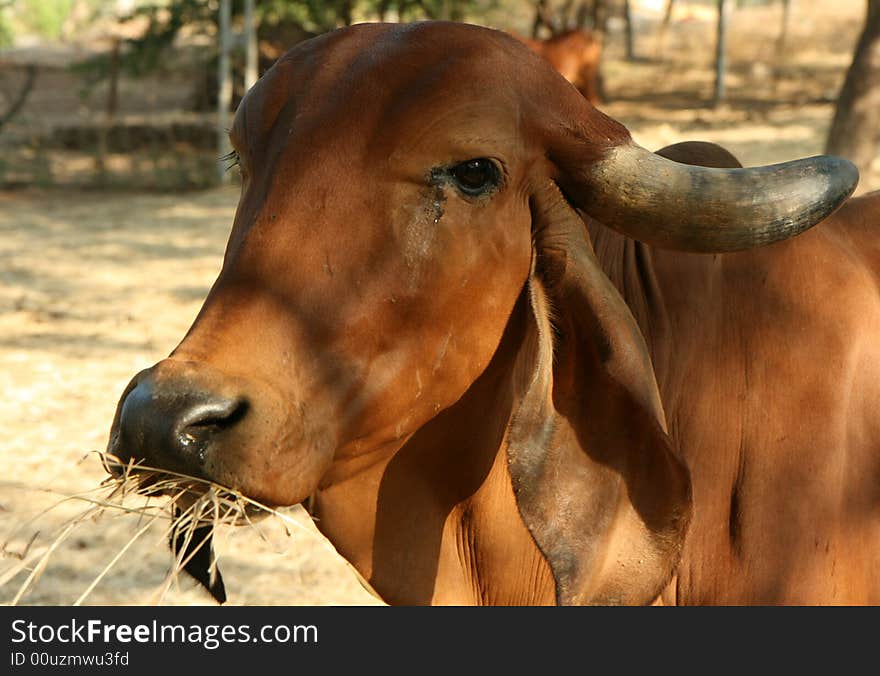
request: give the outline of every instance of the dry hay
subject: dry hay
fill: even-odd
[[[81,525],[107,518],[126,517],[134,519],[129,539],[118,544],[118,549],[71,605],[82,605],[98,585],[139,539],[158,522],[164,522],[160,538],[160,545],[171,549],[171,566],[164,580],[155,590],[150,601],[153,605],[163,603],[169,590],[183,571],[192,575],[220,602],[227,600],[212,542],[215,536],[224,537],[232,528],[252,528],[266,544],[277,545],[258,523],[268,518],[279,523],[285,536],[290,537],[295,528],[313,536],[302,524],[284,511],[270,507],[239,492],[204,479],[134,463],[124,463],[110,454],[96,452],[105,468],[112,473],[93,489],[78,493],[59,495],[51,489],[38,489],[0,481],[0,488],[23,488],[55,494],[59,499],[28,520],[18,525],[0,541],[0,556],[14,562],[0,571],[0,589],[24,576],[8,604],[17,606],[37,583],[60,548]],[[79,503],[83,507],[44,533],[39,527],[44,517],[70,503]]]

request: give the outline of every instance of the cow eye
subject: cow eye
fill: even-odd
[[[493,161],[486,158],[478,158],[465,161],[452,166],[449,172],[457,188],[468,196],[480,196],[496,188],[500,182],[500,173],[498,167]]]

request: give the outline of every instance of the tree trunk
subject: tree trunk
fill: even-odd
[[[344,26],[350,26],[353,22],[353,7],[354,3],[353,0],[344,0],[337,6],[337,22],[342,24]]]
[[[597,33],[604,35],[606,32],[608,13],[606,4],[606,0],[594,0],[592,11],[592,30]]]
[[[107,120],[111,122],[117,113],[118,105],[118,97],[120,66],[121,39],[118,37],[114,37],[112,43],[108,67],[108,89],[105,110]]]
[[[634,61],[636,57],[635,53],[633,24],[632,15],[632,9],[630,0],[624,0],[625,35],[626,60],[630,61]]]
[[[543,25],[542,8],[546,5],[546,0],[539,0],[535,4],[534,12],[530,36],[533,39],[538,39],[541,27]]]
[[[775,43],[774,52],[773,78],[774,94],[777,92],[782,78],[784,68],[788,59],[788,52],[789,32],[792,4],[791,0],[781,0],[782,6],[782,14],[780,30]]]
[[[663,18],[661,22],[657,36],[656,47],[656,56],[658,60],[662,60],[665,52],[665,45],[666,37],[671,20],[675,2],[675,0],[666,0],[666,3]]]
[[[576,13],[576,28],[581,29],[586,28],[590,14],[590,8],[587,0],[581,0]]]
[[[5,113],[0,116],[0,129],[11,120],[15,117],[24,105],[35,84],[37,73],[37,67],[33,64],[29,64],[26,69],[25,81],[15,98]]]
[[[378,20],[381,22],[385,22],[387,19],[388,12],[392,4],[392,0],[379,0],[377,7]],[[400,20],[400,14],[399,7],[400,6],[396,5],[397,9],[397,19]]]
[[[104,186],[107,182],[106,159],[108,152],[108,136],[116,116],[118,108],[118,96],[120,65],[121,38],[114,36],[112,42],[108,65],[108,86],[104,119],[97,129],[97,143],[95,159],[95,169],[96,181],[99,186]]]
[[[791,0],[782,0],[782,17],[779,35],[778,35],[775,47],[776,57],[777,62],[781,62],[785,55],[788,41],[788,34],[790,22],[791,10]]]
[[[255,0],[245,0],[244,26],[245,46],[245,66],[244,87],[245,93],[255,84],[259,77],[259,60],[257,30],[257,26],[255,16]]]
[[[232,100],[232,87],[230,53],[231,49],[231,0],[220,0],[218,44],[219,53],[218,64],[218,83],[219,87],[217,105],[217,150],[218,154],[217,173],[219,183],[224,183],[227,179],[227,173],[224,164],[224,157],[229,151],[229,141],[228,136],[231,104]]]
[[[726,42],[727,20],[727,0],[718,0],[718,18],[716,38],[716,73],[713,103],[716,107],[722,104],[726,98],[726,86],[725,82],[726,66]]]
[[[535,14],[532,27],[532,39],[540,39],[540,32],[542,27],[546,27],[549,31],[551,35],[555,35],[557,31],[553,20],[551,8],[548,5],[547,0],[538,0],[535,4]]]
[[[854,162],[866,177],[880,149],[880,0],[868,0],[867,14],[864,28],[857,44],[852,62],[839,95],[836,111],[830,128],[826,149],[827,153],[843,156]]]

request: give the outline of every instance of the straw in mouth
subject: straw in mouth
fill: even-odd
[[[40,578],[53,555],[78,527],[105,514],[138,515],[137,524],[131,536],[76,600],[73,605],[81,605],[122,556],[159,520],[168,521],[163,536],[172,552],[172,566],[155,599],[160,603],[182,570],[193,578],[220,604],[226,601],[226,592],[213,546],[214,535],[221,526],[245,526],[255,529],[263,540],[269,541],[257,524],[261,517],[274,517],[282,522],[286,536],[291,534],[290,526],[302,529],[302,524],[274,508],[248,497],[237,491],[204,479],[134,463],[124,463],[112,455],[97,452],[104,466],[114,472],[93,490],[64,496],[50,506],[16,528],[3,539],[0,551],[5,558],[15,560],[6,570],[0,570],[0,586],[5,585],[24,571],[29,571],[10,603],[16,606]],[[38,530],[17,550],[9,543],[18,539],[44,515],[71,501],[86,503],[86,507],[48,534],[50,541],[38,546],[38,541],[46,535]]]

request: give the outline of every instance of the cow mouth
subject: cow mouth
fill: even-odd
[[[170,522],[166,532],[175,572],[184,571],[205,588],[218,603],[226,602],[226,590],[213,548],[213,537],[218,526],[253,526],[256,522],[279,513],[275,508],[247,496],[239,491],[204,478],[149,466],[142,462],[124,461],[110,453],[102,453],[101,458],[104,467],[110,475],[104,483],[112,488],[112,493],[121,496],[136,494],[146,499],[159,498],[166,499]]]
[[[301,416],[290,413],[287,398],[258,380],[231,377],[202,362],[169,358],[136,375],[125,389],[117,407],[106,450],[102,457],[105,470],[110,474],[107,484],[116,496],[137,496],[144,508],[125,509],[168,519],[167,538],[174,562],[172,574],[184,571],[198,581],[219,603],[226,599],[213,548],[213,538],[219,527],[256,527],[262,539],[266,536],[255,523],[273,515],[287,532],[301,525],[277,508],[301,504],[315,491],[336,446],[315,432]],[[267,433],[266,420],[277,422]],[[266,471],[274,458],[273,471]]]
[[[125,461],[109,453],[102,453],[101,458],[104,468],[111,476],[105,481],[123,494],[136,494],[146,498],[167,498],[171,509],[185,514],[192,513],[192,518],[203,524],[209,523],[236,526],[249,525],[277,513],[277,506],[265,503],[248,496],[239,490],[216,482],[206,477],[184,473],[164,468],[150,466],[143,462]]]

